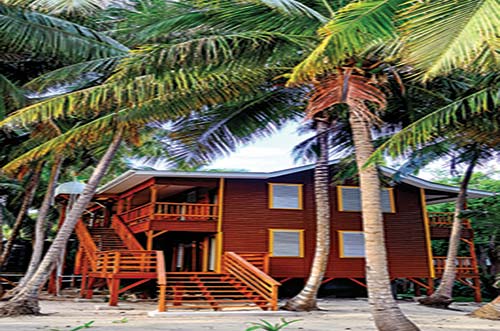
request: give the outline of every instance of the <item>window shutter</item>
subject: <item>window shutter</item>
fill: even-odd
[[[363,232],[341,232],[343,248],[342,247],[343,257],[365,257],[365,249],[364,236]]]
[[[300,240],[301,232],[297,231],[281,231],[273,230],[273,249],[272,256],[293,257],[301,257],[300,244]]]
[[[299,190],[302,188],[298,185],[286,185],[272,184],[272,208],[296,209],[300,209],[301,205],[299,199],[299,195],[300,197]]]
[[[388,213],[394,212],[392,210],[391,203],[391,199],[390,194],[391,196],[391,190],[385,189],[386,190],[381,190],[381,203],[382,211]]]
[[[342,210],[345,211],[361,211],[361,200],[360,189],[358,188],[351,188],[343,187],[341,188],[342,200]]]
[[[349,187],[341,187],[342,201],[341,211],[353,211],[357,212],[362,210],[361,201],[361,194],[359,188]],[[382,212],[389,213],[393,212],[391,204],[391,196],[392,192],[388,189],[382,189],[381,192],[381,202]]]

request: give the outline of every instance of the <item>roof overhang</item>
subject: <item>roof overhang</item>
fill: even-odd
[[[130,170],[100,187],[97,194],[119,194],[152,178],[185,178],[208,179],[216,179],[220,178],[231,179],[268,179],[314,169],[314,165],[308,165],[272,172],[222,172],[200,171],[191,172],[177,171],[152,171]],[[426,203],[431,204],[453,201],[459,193],[460,188],[433,182],[411,175],[400,176],[400,182],[413,186],[424,189],[426,193]],[[487,191],[468,189],[468,198],[481,198],[495,195],[495,193]],[[397,170],[386,167],[380,167],[382,174],[388,177],[393,177]],[[336,164],[336,160],[329,163]]]

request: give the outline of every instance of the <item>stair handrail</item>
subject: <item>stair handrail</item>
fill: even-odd
[[[144,250],[143,246],[139,243],[135,236],[132,232],[124,222],[120,215],[115,215],[112,219],[111,227],[113,228],[124,244],[129,250],[133,250],[137,251],[140,250]]]
[[[263,271],[256,267],[239,255],[233,252],[225,252],[224,257],[224,270],[229,274],[233,276],[255,292],[264,299],[269,302],[272,310],[277,310],[278,306],[278,288],[281,284]]]
[[[85,224],[82,220],[79,220],[75,227],[75,231],[82,247],[83,247],[90,262],[92,270],[95,270],[96,266],[96,258],[95,254],[97,250],[97,247],[92,237]]]

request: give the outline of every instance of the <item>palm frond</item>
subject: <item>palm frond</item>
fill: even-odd
[[[296,120],[303,115],[303,104],[299,101],[303,95],[302,91],[285,89],[266,88],[256,94],[249,94],[225,104],[217,105],[199,113],[192,113],[175,121],[170,128],[169,139],[169,154],[172,159],[182,163],[195,164],[208,164],[218,157],[227,155],[241,145],[272,134],[291,120]]]
[[[108,37],[102,33],[68,21],[40,13],[7,6],[0,3],[0,46],[11,51],[27,51],[34,55],[42,55],[73,60],[78,59],[85,60],[127,54],[128,48],[113,39]]]
[[[113,72],[114,69],[123,57],[124,56],[111,57],[101,58],[93,60],[81,62],[56,69],[43,74],[30,81],[24,85],[24,88],[39,91],[41,91],[46,88],[63,85],[72,84],[82,79],[82,77],[87,77],[90,75],[98,76],[96,78],[103,78]]]
[[[69,14],[76,13],[80,15],[87,15],[92,14],[100,10],[102,10],[111,5],[120,3],[120,1],[112,0],[33,0],[4,0],[5,3],[44,12],[48,12],[52,14],[67,13]]]
[[[423,82],[440,74],[447,74],[455,68],[467,68],[482,50],[483,45],[490,42],[500,34],[500,3],[496,0],[464,0],[460,1],[448,0],[441,1],[417,2],[405,11],[401,17],[405,22],[402,29],[405,36],[406,52],[406,62],[414,67]]]
[[[261,82],[268,77],[273,70],[272,68],[249,68],[237,64],[197,71],[193,69],[181,69],[170,72],[166,75],[156,78],[150,75],[138,77],[131,82],[111,82],[47,99],[14,112],[7,118],[0,122],[0,126],[24,126],[34,122],[42,122],[50,119],[65,118],[69,116],[92,117],[100,113],[111,112],[124,107],[128,108],[141,107],[146,104],[169,101],[176,95],[189,93],[196,100],[200,102],[197,106],[202,106],[204,102],[208,104],[227,100],[255,87],[256,82]],[[208,91],[206,95],[203,91]],[[196,91],[200,95],[195,95]]]
[[[348,58],[358,54],[381,42],[397,38],[397,30],[395,24],[395,17],[398,10],[404,6],[406,0],[369,0],[352,2],[339,10],[331,20],[318,30],[321,40],[316,49],[312,52],[300,63],[294,69],[290,77],[290,83],[297,83],[310,80],[316,76],[334,68]]]
[[[500,87],[498,85],[486,87],[476,92],[461,98],[423,117],[395,134],[375,151],[368,161],[368,163],[375,162],[380,159],[385,153],[389,153],[393,157],[404,155],[407,151],[415,150],[422,146],[427,142],[438,137],[438,133],[448,127],[452,127],[457,123],[473,117],[484,112],[497,112],[500,105]]]
[[[6,77],[0,73],[0,118],[3,119],[10,110],[20,107],[25,104],[26,100],[24,93],[24,91],[13,82]]]

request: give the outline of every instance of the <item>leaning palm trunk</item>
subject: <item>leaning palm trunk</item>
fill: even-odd
[[[314,173],[314,189],[316,205],[316,245],[315,252],[309,277],[304,287],[300,293],[286,303],[283,309],[297,311],[308,311],[317,309],[316,297],[327,267],[330,248],[330,209],[329,186],[328,151],[328,132],[329,126],[327,122],[322,120],[317,120],[317,133],[320,150]]]
[[[115,135],[111,143],[93,172],[85,188],[76,201],[66,218],[51,246],[45,255],[36,272],[26,284],[19,292],[0,308],[0,316],[32,315],[39,314],[40,310],[38,302],[38,297],[41,286],[45,283],[50,274],[55,263],[66,246],[68,240],[76,225],[87,206],[93,197],[100,182],[108,169],[113,158],[120,144],[122,136],[122,132],[120,129]]]
[[[349,116],[355,150],[357,164],[359,171],[359,177],[361,194],[363,225],[365,242],[366,276],[370,308],[377,328],[381,331],[412,331],[419,330],[415,324],[408,320],[399,308],[392,294],[388,269],[380,194],[380,182],[377,170],[374,165],[363,167],[374,150],[369,125],[364,118],[357,116],[351,109]]]
[[[496,320],[500,320],[500,296],[497,296],[493,301],[475,310],[471,313],[471,316],[480,318]]]
[[[455,205],[454,217],[452,227],[445,266],[442,278],[439,286],[435,293],[428,297],[423,298],[419,300],[420,304],[436,307],[448,307],[452,301],[452,293],[456,275],[456,260],[460,243],[462,228],[462,223],[461,214],[466,206],[467,191],[469,183],[473,173],[473,170],[477,162],[479,155],[475,154],[474,158],[470,161],[460,185],[460,190]]]
[[[3,233],[4,215],[4,211],[6,200],[6,196],[2,195],[0,195],[0,255],[2,254],[3,248]]]
[[[44,246],[46,219],[50,210],[50,206],[53,200],[63,158],[59,156],[56,156],[53,163],[47,189],[37,217],[35,228],[35,242],[33,248],[33,252],[30,261],[28,269],[23,277],[19,282],[17,287],[13,290],[12,294],[16,293],[18,288],[22,288],[35,272],[41,260]]]
[[[39,183],[43,166],[43,162],[40,162],[35,169],[33,173],[27,188],[19,211],[17,216],[10,236],[8,240],[0,257],[0,267],[4,266],[10,254],[14,244],[14,242],[17,237],[18,236],[23,224],[23,222],[35,196],[35,193]]]

